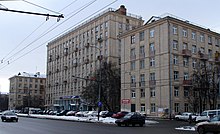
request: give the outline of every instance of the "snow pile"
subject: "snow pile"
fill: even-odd
[[[184,126],[180,127],[174,129],[179,130],[191,131],[195,131],[195,127],[193,126]]]

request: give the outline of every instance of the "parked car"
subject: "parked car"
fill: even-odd
[[[87,115],[88,111],[80,111],[76,113],[75,116],[80,117],[84,117],[86,113]]]
[[[129,126],[131,124],[133,126],[135,126],[137,124],[142,127],[145,123],[145,117],[143,116],[139,113],[135,112],[132,112],[125,115],[125,116],[120,119],[118,119],[114,122],[119,126],[121,126],[123,123],[125,126]]]
[[[199,134],[204,134],[208,132],[212,132],[212,133],[216,134],[220,133],[220,116],[216,116],[214,117],[208,121],[202,122],[196,124],[195,128]]]
[[[1,116],[1,118],[2,122],[7,121],[14,121],[18,122],[18,117],[15,112],[9,111],[4,111]]]
[[[122,111],[120,112],[119,112],[115,114],[112,115],[112,119],[113,118],[119,119],[123,117],[130,112],[125,111]]]
[[[57,113],[57,116],[62,116],[66,115],[67,112],[69,112],[69,110],[62,110],[61,112]]]
[[[66,113],[66,116],[75,116],[75,114],[79,111],[70,111]]]
[[[106,112],[105,112],[99,115],[104,118],[108,117],[112,117],[114,113],[115,114],[116,113],[108,111]]]
[[[192,121],[196,121],[195,120],[198,115],[192,113],[186,112],[183,113],[178,115],[175,115],[175,119],[178,120],[188,121],[191,114],[192,119],[191,117]]]
[[[220,109],[215,109],[217,110],[206,110],[201,113],[200,116],[196,117],[196,122],[208,121],[209,120],[213,117],[216,116],[220,115]]]
[[[94,117],[98,116],[98,111],[90,111],[86,113],[85,112],[84,116],[87,117],[91,116]]]

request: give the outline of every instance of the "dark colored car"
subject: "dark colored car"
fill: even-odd
[[[119,119],[123,117],[130,112],[125,111],[122,111],[120,112],[119,112],[115,114],[112,115],[112,119],[113,118]]]
[[[104,118],[108,117],[112,117],[114,113],[115,114],[116,113],[108,111],[104,113],[100,116]]]
[[[211,119],[211,120],[203,122],[197,123],[195,127],[198,133],[200,134],[204,134],[208,132],[212,132],[212,133],[216,134],[220,133],[220,116],[216,116]]]
[[[129,113],[122,118],[121,119],[117,119],[115,122],[118,126],[125,125],[125,126],[129,126],[131,124],[133,126],[135,126],[137,124],[142,127],[145,123],[145,117],[143,116],[139,113],[135,112],[130,112],[132,113]]]
[[[18,122],[18,117],[15,112],[11,111],[4,111],[1,116],[1,118],[2,122],[7,121],[14,121]]]
[[[57,116],[63,116],[67,114],[67,112],[71,111],[69,110],[62,110],[61,112],[57,113]]]

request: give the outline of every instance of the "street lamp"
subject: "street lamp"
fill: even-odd
[[[101,109],[100,109],[102,105],[101,100],[101,95],[100,97],[101,91],[101,82],[102,78],[101,73],[102,73],[101,68],[101,63],[102,59],[101,50],[99,47],[92,45],[91,46],[88,42],[85,46],[86,48],[93,47],[99,50],[99,55],[98,59],[100,62],[99,66],[100,72],[99,79],[99,83],[98,87],[99,85],[98,96],[98,120],[99,122],[100,112]],[[101,43],[103,40],[100,38],[98,38],[98,42]]]

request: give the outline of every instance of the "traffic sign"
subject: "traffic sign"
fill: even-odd
[[[129,104],[130,103],[130,99],[122,99],[121,102],[123,104]]]

